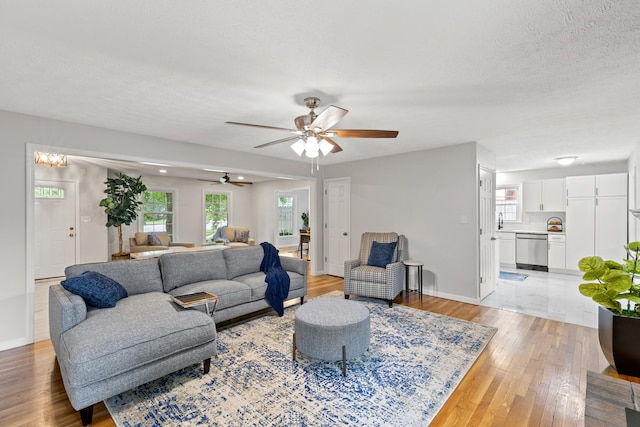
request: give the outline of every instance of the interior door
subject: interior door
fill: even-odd
[[[325,225],[326,247],[324,264],[325,266],[325,273],[336,276],[344,277],[344,262],[350,258],[350,180],[347,178],[338,179],[324,180]]]
[[[37,180],[35,184],[36,196],[34,206],[34,247],[35,251],[34,255],[35,279],[64,276],[65,267],[76,263],[76,184],[71,182]]]
[[[497,278],[498,264],[498,259],[496,255],[497,247],[496,249],[497,241],[495,235],[495,189],[494,178],[495,172],[480,167],[479,176],[479,194],[480,244],[479,259],[480,271],[480,299],[483,299],[495,290]]]

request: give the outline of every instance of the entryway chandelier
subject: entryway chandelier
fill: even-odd
[[[54,153],[38,152],[37,150],[34,154],[34,158],[35,164],[40,165],[52,167],[66,167],[67,163],[67,159],[66,155]]]

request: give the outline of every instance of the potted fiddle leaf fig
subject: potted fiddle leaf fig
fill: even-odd
[[[134,178],[122,173],[117,173],[115,178],[109,178],[104,183],[108,185],[104,192],[108,196],[100,201],[99,206],[104,207],[107,215],[106,227],[114,227],[118,228],[119,252],[113,255],[114,259],[128,255],[123,249],[122,225],[130,225],[132,221],[137,218],[138,211],[143,202],[139,200],[140,196],[147,188],[142,182],[140,177]]]
[[[636,278],[640,273],[640,242],[632,242],[625,246],[629,258],[621,263],[610,260],[605,261],[600,257],[596,256],[580,259],[578,267],[584,273],[583,278],[588,283],[583,283],[578,287],[581,294],[591,298],[600,305],[598,315],[598,323],[599,339],[602,350],[608,362],[621,374],[640,377],[640,343],[637,332],[640,328],[640,284],[636,284]]]

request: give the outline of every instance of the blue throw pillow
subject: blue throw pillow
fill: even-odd
[[[386,268],[386,265],[392,262],[394,253],[396,248],[397,242],[385,243],[381,243],[374,241],[372,244],[372,246],[368,261],[368,265],[377,267]]]
[[[163,246],[163,244],[159,237],[158,238],[157,234],[152,232],[153,233],[149,233],[147,240],[149,245],[154,246]]]
[[[78,276],[67,279],[60,283],[66,290],[82,297],[88,305],[99,308],[104,308],[115,307],[117,301],[128,296],[126,289],[118,282],[97,272],[87,271]]]

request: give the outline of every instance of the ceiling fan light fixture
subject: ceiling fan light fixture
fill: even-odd
[[[554,159],[556,162],[563,166],[566,166],[572,164],[577,158],[577,156],[562,156],[564,157],[559,157]]]
[[[319,144],[319,148],[323,155],[324,156],[325,156],[331,152],[333,148],[333,145],[324,139],[323,138]]]
[[[299,156],[301,156],[305,150],[305,144],[304,140],[301,138],[294,143],[291,147],[296,153]]]
[[[316,144],[315,150],[307,148],[305,151],[305,155],[309,158],[315,158],[319,156],[319,149]]]

